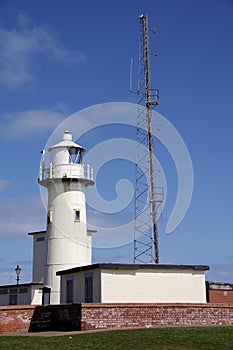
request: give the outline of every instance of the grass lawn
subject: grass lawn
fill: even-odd
[[[115,350],[115,349],[126,350],[130,349],[137,350],[141,349],[146,350],[150,349],[161,350],[213,350],[233,350],[233,327],[193,327],[191,328],[163,328],[147,329],[125,330],[87,333],[72,335],[71,339],[69,335],[54,337],[21,336],[17,337],[11,336],[0,336],[0,350],[64,350],[75,349]]]

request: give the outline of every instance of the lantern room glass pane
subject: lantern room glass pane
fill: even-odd
[[[74,147],[70,147],[69,150],[69,162],[72,164],[81,164],[82,162],[82,150],[79,148]]]

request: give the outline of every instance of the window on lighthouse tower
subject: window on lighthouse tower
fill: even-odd
[[[78,221],[79,223],[80,219],[80,210],[76,210],[74,211],[75,215],[75,221]]]
[[[72,164],[81,164],[82,162],[82,150],[79,148],[74,147],[70,147],[69,150],[69,162]]]

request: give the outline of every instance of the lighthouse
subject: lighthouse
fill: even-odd
[[[49,166],[45,165],[45,151],[42,151],[42,158],[40,172],[39,184],[47,188],[48,192],[47,223],[45,242],[46,249],[45,256],[43,291],[43,295],[44,303],[56,304],[60,303],[60,278],[56,276],[56,272],[78,266],[91,265],[91,257],[92,241],[91,232],[87,230],[86,209],[86,200],[85,196],[86,188],[94,184],[93,177],[93,169],[88,165],[84,164],[83,157],[85,150],[83,147],[73,142],[71,133],[66,130],[61,141],[48,149],[49,157]]]

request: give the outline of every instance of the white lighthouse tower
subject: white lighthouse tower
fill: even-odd
[[[63,136],[62,141],[48,149],[50,156],[50,164],[48,168],[45,167],[44,156],[45,151],[43,151],[39,183],[48,189],[48,203],[47,220],[45,265],[43,286],[44,284],[44,303],[56,304],[60,302],[60,278],[55,275],[57,271],[65,270],[73,267],[87,265],[91,264],[91,255],[92,243],[91,232],[87,232],[86,207],[85,192],[87,187],[94,184],[93,177],[93,169],[83,163],[83,155],[85,149],[72,141],[72,136],[67,130]]]

